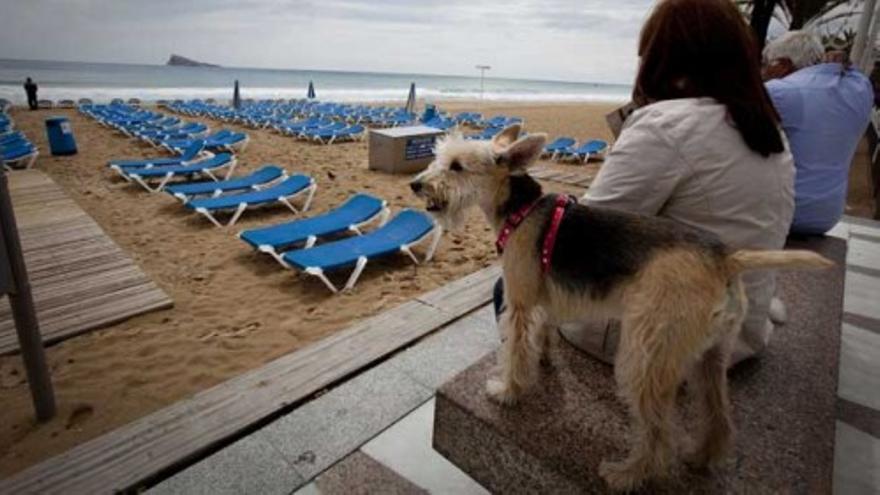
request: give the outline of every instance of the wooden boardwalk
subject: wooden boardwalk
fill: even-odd
[[[172,306],[172,300],[145,275],[129,256],[106,235],[98,225],[47,176],[37,170],[16,171],[8,175],[10,190],[42,335],[45,343],[49,344],[147,312]],[[10,305],[4,299],[0,304],[0,354],[16,353],[18,346]]]

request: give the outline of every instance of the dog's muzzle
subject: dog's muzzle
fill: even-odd
[[[414,180],[410,182],[410,188],[416,195],[425,199],[426,203],[426,210],[433,213],[438,213],[444,210],[446,203],[433,197],[425,187],[424,183],[419,180]]]

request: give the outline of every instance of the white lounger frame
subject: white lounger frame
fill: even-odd
[[[321,144],[328,145],[332,144],[336,141],[337,137],[339,137],[339,142],[348,141],[352,142],[363,141],[367,133],[365,128],[359,133],[353,135],[349,134],[341,136],[334,135],[329,138],[326,142],[319,136],[315,136],[313,139]]]
[[[317,183],[312,179],[308,186],[288,196],[280,196],[275,200],[281,203],[288,207],[294,214],[299,214],[308,210],[312,201],[317,188]],[[236,208],[228,223],[225,225],[217,220],[215,216],[208,209],[201,207],[196,208],[195,211],[203,215],[217,227],[229,227],[234,225],[247,208],[252,205],[248,203],[240,203]],[[307,197],[301,209],[297,209],[290,201],[303,193],[307,193]],[[260,203],[259,206],[275,204],[272,202],[267,203]],[[214,210],[218,212],[223,210]]]
[[[600,151],[591,153],[578,153],[572,152],[564,155],[560,154],[555,161],[561,161],[567,159],[575,161],[579,161],[583,163],[587,163],[591,158],[595,158],[604,160],[604,158],[608,149],[608,145]],[[583,158],[579,158],[581,154],[584,154]]]
[[[359,223],[348,225],[347,230],[357,235],[363,235],[363,228],[371,223],[378,218],[379,222],[378,227],[384,226],[387,222],[390,216],[390,210],[386,201],[383,200],[382,208],[372,216]],[[257,247],[258,251],[270,255],[284,267],[289,269],[293,269],[287,262],[283,260],[282,255],[272,245],[262,244]],[[302,249],[308,249],[314,246],[317,241],[317,236],[311,235],[306,240]],[[242,232],[239,232],[238,237],[241,238]]]
[[[24,169],[30,169],[35,162],[39,154],[39,150],[36,148],[34,148],[32,153],[15,159],[3,161],[3,166],[5,170],[10,171],[21,168],[15,167],[11,164],[18,164],[26,162]]]
[[[211,168],[207,168],[188,174],[177,174],[172,171],[167,172],[161,179],[158,185],[155,187],[150,186],[147,180],[136,174],[127,174],[129,178],[143,187],[149,192],[154,193],[162,191],[169,181],[176,176],[185,175],[203,175],[215,181],[221,180],[213,173],[222,169],[226,169],[226,172],[222,180],[227,180],[232,174],[237,164],[237,160],[235,155],[231,155],[230,161],[223,165]],[[192,164],[197,165],[199,161]]]
[[[432,259],[443,234],[443,230],[441,226],[435,222],[434,228],[427,232],[422,236],[411,243],[405,244],[400,247],[400,251],[406,254],[417,264],[427,263]],[[357,261],[354,269],[343,288],[342,291],[348,291],[352,290],[368,262],[368,258],[364,256],[360,256]],[[322,269],[315,267],[308,267],[302,272],[319,278],[335,295],[341,291],[327,278]],[[416,257],[411,248],[427,239],[431,239],[430,245],[423,261],[421,261]]]
[[[275,185],[287,179],[288,175],[286,170],[282,170],[282,174],[278,178],[259,184],[254,184],[250,186],[251,191],[258,191]],[[182,193],[173,193],[173,196],[178,199],[185,205],[190,199],[203,195],[195,194],[188,196]],[[219,189],[214,189],[210,196],[212,198],[220,196],[226,191]]]
[[[143,167],[134,167],[137,168],[141,168],[150,169],[159,166],[187,166],[194,165],[200,162],[214,157],[215,155],[209,151],[203,150],[192,160],[182,161],[180,163],[172,165],[164,164],[157,164],[145,162]],[[133,180],[126,171],[126,169],[119,165],[113,164],[108,167],[116,172],[125,180],[129,182]],[[175,158],[173,157],[161,157],[156,159],[171,158]]]

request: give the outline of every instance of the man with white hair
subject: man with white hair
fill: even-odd
[[[836,62],[824,63],[826,56],[821,42],[813,35],[805,31],[791,31],[770,42],[763,51],[763,74],[768,92],[781,118],[784,131],[789,140],[796,167],[795,192],[795,212],[790,232],[797,234],[824,234],[840,220],[845,208],[849,168],[857,146],[868,125],[874,97],[872,86],[867,77],[847,64]]]

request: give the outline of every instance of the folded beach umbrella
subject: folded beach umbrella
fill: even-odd
[[[307,94],[307,98],[310,99],[315,99],[316,97],[314,86],[312,81],[310,81],[309,84]]]
[[[406,103],[405,110],[408,113],[413,114],[415,113],[416,97],[416,87],[414,82],[412,82],[410,88],[408,98]]]
[[[239,109],[241,105],[240,91],[239,86],[239,81],[236,79],[234,83],[233,101],[232,101],[234,109]]]

